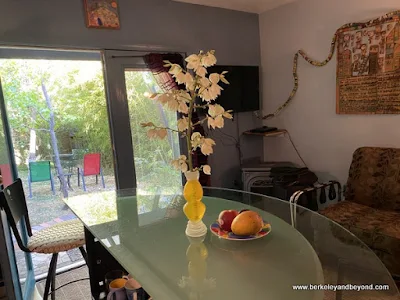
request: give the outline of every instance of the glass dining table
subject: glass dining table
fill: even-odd
[[[187,220],[181,209],[185,203],[181,193],[173,194],[167,193],[149,194],[133,189],[114,191],[106,191],[67,198],[65,202],[81,221],[85,227],[120,264],[124,269],[137,279],[154,300],[213,300],[260,299],[271,300],[392,299],[400,299],[396,285],[389,273],[377,256],[359,239],[344,228],[319,214],[299,206],[292,210],[289,202],[258,194],[219,188],[204,188],[204,202],[207,208],[203,221],[208,226],[215,222],[221,210],[237,210],[248,209],[258,212],[271,226],[271,233],[257,240],[225,240],[215,235],[209,230],[204,238],[189,238],[185,234]]]

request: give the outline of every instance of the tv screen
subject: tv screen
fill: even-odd
[[[220,73],[224,71],[229,71],[225,76],[230,84],[228,86],[222,82],[218,84],[224,89],[221,94],[216,100],[216,103],[221,105],[227,110],[232,110],[236,112],[255,111],[260,109],[259,80],[259,66],[224,66],[218,65],[207,68],[208,73]]]

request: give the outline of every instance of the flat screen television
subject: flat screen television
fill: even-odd
[[[259,77],[259,66],[226,66],[218,65],[207,68],[209,74],[216,72],[216,73],[220,73],[224,71],[229,71],[225,76],[229,82],[229,86],[219,81],[219,85],[224,89],[221,94],[216,100],[216,103],[219,104],[227,110],[232,110],[236,112],[256,111],[260,109]]]

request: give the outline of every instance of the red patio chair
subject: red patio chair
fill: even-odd
[[[99,153],[90,153],[92,154],[88,154],[84,155],[83,162],[83,170],[82,168],[78,168],[78,186],[80,186],[80,177],[82,178],[82,182],[83,190],[86,191],[85,178],[87,176],[91,176],[95,175],[96,177],[96,184],[98,184],[98,175],[100,175],[101,176],[103,188],[105,188],[104,178],[103,175],[101,165],[101,154]]]
[[[12,179],[11,169],[9,164],[0,164],[0,173],[2,177],[3,183],[2,183],[4,187],[6,187],[13,183],[13,177]]]

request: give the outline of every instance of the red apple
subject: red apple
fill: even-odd
[[[236,216],[239,214],[238,211],[234,210],[225,210],[220,213],[218,218],[218,222],[221,228],[222,229],[230,232],[231,230],[231,225]]]

